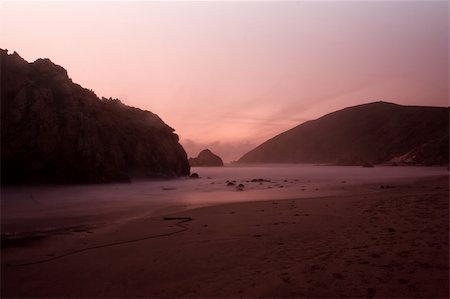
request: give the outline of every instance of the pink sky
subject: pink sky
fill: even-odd
[[[175,129],[189,155],[193,156],[207,146],[228,161],[237,159],[247,151],[271,137],[303,122],[344,107],[380,100],[410,105],[449,106],[449,5],[447,1],[392,2],[388,1],[310,2],[0,2],[0,47],[16,52],[29,61],[45,57],[66,68],[73,81],[92,90],[99,96],[118,98],[126,104],[154,112]]]

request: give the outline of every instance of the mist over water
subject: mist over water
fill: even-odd
[[[131,183],[92,185],[48,186],[6,187],[2,188],[2,225],[7,229],[24,230],[39,227],[58,227],[58,219],[64,219],[66,224],[68,219],[73,219],[73,223],[107,221],[120,215],[125,218],[155,215],[162,215],[189,208],[235,202],[328,196],[335,195],[337,191],[345,193],[345,186],[352,184],[367,183],[373,182],[391,184],[398,178],[408,178],[441,175],[449,175],[445,167],[399,167],[379,166],[372,168],[341,166],[320,166],[299,164],[265,165],[213,167],[193,167],[190,172],[200,174],[200,179],[183,178],[168,180],[138,180]],[[243,183],[242,191],[236,187]],[[266,180],[252,182],[255,178]]]

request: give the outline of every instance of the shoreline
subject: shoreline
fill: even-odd
[[[47,214],[42,215],[40,210],[30,208],[30,204],[26,205],[20,204],[12,210],[2,202],[2,228],[1,237],[42,232],[63,231],[69,232],[81,226],[96,227],[103,223],[120,222],[125,222],[130,219],[152,216],[162,216],[172,212],[179,212],[198,208],[219,206],[229,204],[276,200],[291,200],[326,197],[330,196],[337,197],[353,196],[357,191],[359,195],[366,195],[378,192],[380,188],[395,188],[395,185],[413,181],[418,181],[425,184],[447,175],[426,175],[413,177],[392,177],[384,179],[376,178],[366,178],[353,181],[341,180],[318,182],[295,182],[299,186],[280,188],[276,181],[270,183],[276,187],[265,187],[261,189],[246,189],[242,192],[235,192],[234,187],[230,188],[218,194],[229,198],[221,201],[181,202],[174,201],[170,202],[151,202],[143,200],[128,201],[108,200],[92,201],[84,200],[80,202],[86,206],[71,209],[55,205],[55,202],[41,203],[34,198],[33,191],[41,189],[29,185],[32,208],[39,205],[44,206]],[[51,193],[56,193],[60,188],[73,187],[70,185],[65,186],[42,186],[43,190],[55,188]],[[15,218],[11,217],[13,211],[20,209],[21,215]],[[24,226],[18,226],[14,223],[24,223],[24,218],[28,224]],[[72,204],[70,199],[64,200],[63,204],[68,205]],[[241,182],[248,185],[248,180],[240,179],[236,184]],[[177,188],[168,188],[161,186],[163,190],[171,191]],[[30,230],[25,228],[38,226],[39,229]],[[215,195],[213,190],[212,194],[203,194],[209,197]],[[80,185],[81,188],[89,187],[93,185]],[[155,183],[154,181],[144,181],[141,183]],[[131,184],[126,184],[131,189],[135,186]],[[99,206],[102,214],[98,218]],[[168,181],[155,181],[160,184]],[[30,210],[22,212],[23,208]],[[265,191],[272,192],[265,195]],[[52,214],[47,212],[54,210]],[[16,226],[23,229],[15,229]],[[52,216],[57,213],[57,217]],[[178,188],[182,192],[182,188]]]
[[[379,184],[371,184],[373,193],[358,193],[362,188],[347,186],[356,193],[349,195],[231,203],[163,213],[159,216],[149,215],[107,225],[94,229],[55,235],[27,246],[2,249],[2,289],[5,297],[169,297],[402,297],[448,297],[448,176],[399,180],[392,188],[379,189]],[[39,264],[20,267],[8,267],[7,264],[17,264],[55,257],[88,247],[94,247],[117,242],[122,244],[89,250]],[[175,221],[164,221],[162,215],[173,217],[192,217],[192,221],[182,223],[187,229],[179,233],[133,242],[128,241],[175,232],[181,229]]]

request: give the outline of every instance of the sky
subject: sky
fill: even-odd
[[[227,161],[237,160],[245,153],[270,138],[301,123],[345,107],[381,100],[407,105],[449,106],[449,1],[374,1],[196,2],[185,1],[179,2],[109,2],[25,2],[3,1],[0,5],[0,48],[16,51],[29,62],[42,58],[48,58],[65,68],[73,81],[103,97],[119,98],[125,104],[154,112],[176,131],[189,156],[196,156],[201,149],[208,148]]]

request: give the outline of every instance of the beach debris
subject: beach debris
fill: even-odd
[[[197,173],[192,173],[190,176],[191,179],[198,179],[199,178],[199,174]]]
[[[184,220],[184,222],[191,221],[193,220],[192,217],[163,217],[163,220],[167,221],[176,220]]]

